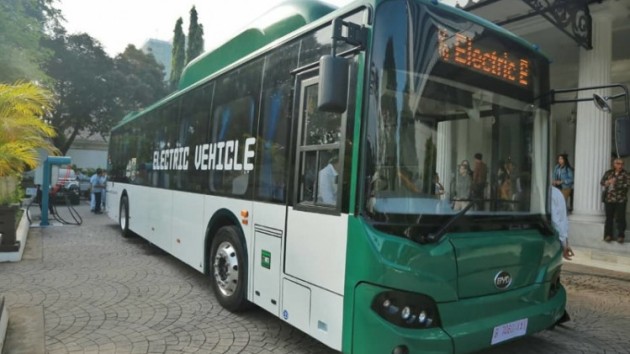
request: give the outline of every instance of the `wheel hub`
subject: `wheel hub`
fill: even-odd
[[[232,244],[228,242],[222,242],[218,248],[213,263],[213,272],[216,284],[217,284],[219,289],[224,296],[231,296],[236,290],[238,283],[238,268],[239,266],[236,251]]]

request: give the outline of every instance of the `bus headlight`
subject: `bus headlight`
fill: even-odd
[[[422,329],[440,326],[440,322],[436,304],[431,298],[425,295],[398,291],[387,291],[379,294],[374,298],[371,307],[378,315],[389,322],[401,327]]]

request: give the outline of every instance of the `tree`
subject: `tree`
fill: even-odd
[[[38,157],[38,149],[43,149],[54,155],[57,151],[49,140],[56,135],[53,128],[42,119],[51,110],[53,97],[49,91],[31,83],[19,83],[14,85],[0,84],[0,177],[15,175],[22,173],[26,168],[34,168],[39,164]]]
[[[152,54],[146,54],[132,45],[128,45],[124,52],[118,55],[114,60],[115,69],[113,73],[114,77],[114,81],[119,83],[119,101],[121,108],[124,112],[139,110],[153,103],[166,95],[168,91],[163,80],[164,74],[164,67],[156,61]]]
[[[0,82],[10,83],[19,80],[45,80],[45,75],[39,66],[51,53],[40,48],[40,40],[45,37],[46,32],[58,27],[60,14],[52,5],[54,0],[14,0],[8,1],[2,0],[0,4],[0,64]]]
[[[169,81],[171,89],[174,90],[176,89],[178,84],[185,65],[185,36],[182,29],[183,21],[181,17],[176,21],[176,24],[174,30],[174,38],[173,38],[171,74]]]
[[[54,140],[55,145],[63,154],[67,152],[76,137],[80,132],[85,131],[91,134],[108,134],[114,122],[119,120],[122,115],[120,100],[120,87],[113,72],[114,68],[114,61],[106,55],[100,43],[85,33],[81,34],[66,35],[65,31],[61,30],[43,44],[55,53],[43,66],[46,72],[55,82],[53,87],[59,103],[53,109],[50,121],[58,134]]]
[[[144,53],[131,44],[114,59],[107,56],[99,42],[86,34],[67,35],[64,30],[58,30],[55,35],[44,43],[55,55],[43,65],[47,74],[55,80],[54,91],[58,98],[52,112],[50,120],[57,133],[54,144],[64,155],[79,134],[107,136],[112,127],[129,111],[142,109],[166,95],[167,90],[163,81],[163,67],[155,61],[153,55]]]
[[[198,23],[198,14],[194,5],[190,11],[190,20],[188,34],[188,43],[186,53],[186,65],[198,56],[204,51],[203,25]]]

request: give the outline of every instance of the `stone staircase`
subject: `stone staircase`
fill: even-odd
[[[625,272],[630,272],[630,231],[626,231],[625,243],[621,244],[615,241],[607,242],[603,242],[603,223],[599,222],[587,223],[589,222],[575,222],[571,221],[569,231],[569,242],[576,255],[573,260],[574,262],[600,268]]]

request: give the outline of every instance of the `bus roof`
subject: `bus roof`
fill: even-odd
[[[178,89],[181,90],[186,88],[240,59],[274,41],[318,19],[335,10],[335,8],[327,4],[317,1],[287,1],[272,9],[251,23],[248,28],[216,48],[201,55],[186,66],[180,79]]]
[[[336,9],[327,4],[317,1],[289,0],[272,9],[250,24],[248,28],[221,45],[201,55],[186,66],[179,81],[178,90],[182,90],[198,82],[274,41],[328,14]],[[526,46],[533,48],[531,44],[501,27],[491,22],[449,5],[439,4],[438,6],[446,7],[459,15],[492,29]],[[428,4],[436,5],[430,0],[416,0]],[[383,1],[375,0],[376,4]]]
[[[253,22],[238,34],[217,47],[204,53],[189,63],[184,69],[179,82],[178,90],[140,111],[130,112],[116,125],[111,129],[116,129],[146,112],[158,107],[167,102],[192,86],[273,42],[303,27],[324,17],[337,9],[329,4],[316,0],[288,0],[267,12]],[[465,18],[495,31],[499,34],[508,37],[526,47],[536,49],[533,45],[501,27],[491,22],[460,9],[446,4],[436,4],[434,0],[414,0],[432,6],[440,6]],[[345,6],[345,9],[355,8],[363,4],[370,3],[375,7],[386,0],[358,0]]]
[[[251,23],[241,32],[217,47],[202,54],[187,65],[181,75],[177,91],[153,104],[139,112],[135,111],[127,114],[113,129],[118,127],[134,119],[142,113],[149,111],[174,97],[184,90],[213,74],[227,67],[233,63],[251,54],[278,39],[306,25],[311,23],[336,10],[333,6],[319,1],[289,0],[273,8]]]

